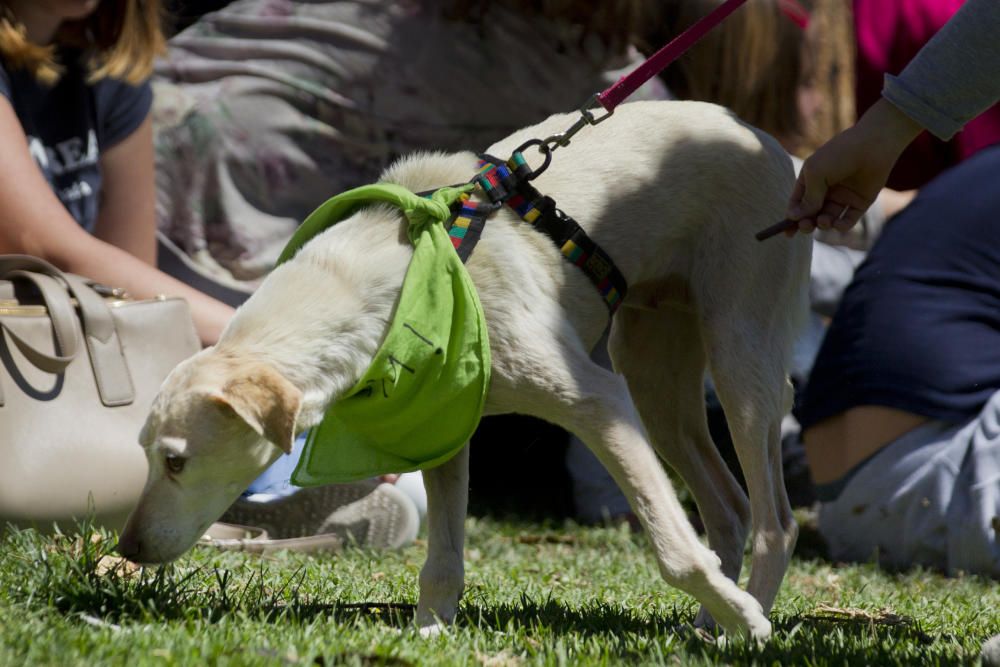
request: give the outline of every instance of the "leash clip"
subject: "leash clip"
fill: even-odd
[[[598,105],[598,95],[594,94],[578,109],[581,115],[567,130],[551,136],[543,140],[542,144],[547,148],[549,152],[553,151],[558,147],[564,147],[569,145],[572,137],[578,132],[586,126],[599,124],[608,118],[613,114],[613,110],[609,110],[602,116],[595,116],[592,109]]]
[[[515,152],[522,152],[532,146],[537,146],[538,151],[544,156],[544,162],[540,167],[531,171],[525,176],[525,180],[530,181],[546,170],[551,162],[552,154],[558,147],[568,146],[572,137],[586,126],[599,124],[608,118],[613,114],[613,110],[608,110],[603,116],[595,116],[592,110],[598,103],[598,95],[594,94],[579,108],[581,116],[568,128],[563,132],[550,136],[543,140],[537,139],[530,139],[517,148]]]

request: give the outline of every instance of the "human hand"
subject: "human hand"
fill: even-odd
[[[798,222],[798,226],[786,230],[786,235],[791,236],[798,232],[811,233],[815,228],[846,231],[857,223],[884,186],[893,166],[904,149],[922,131],[922,127],[882,98],[865,113],[856,125],[833,137],[804,162],[789,202],[787,218]]]

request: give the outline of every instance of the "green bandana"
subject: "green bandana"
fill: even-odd
[[[458,453],[480,422],[490,375],[490,357],[487,329],[477,293],[442,224],[451,217],[450,205],[470,187],[438,189],[428,200],[394,184],[377,184],[357,188],[331,198],[310,215],[298,229],[278,259],[279,264],[291,258],[308,240],[366,205],[389,203],[401,209],[409,222],[408,236],[414,247],[396,309],[383,342],[366,372],[355,386],[329,408],[320,424],[309,431],[304,451],[291,480],[299,487],[359,480],[379,475],[434,467]]]

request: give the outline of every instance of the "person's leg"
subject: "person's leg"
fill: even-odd
[[[969,438],[966,454],[963,459],[947,512],[948,524],[947,568],[949,572],[963,571],[1000,577],[1000,391],[991,397],[975,422],[975,426],[962,430]]]
[[[946,513],[947,503],[961,460],[960,446],[956,446],[955,439],[960,427],[940,421],[932,421],[920,426],[887,445],[872,457],[858,465],[842,480],[816,486],[819,500],[819,532],[827,543],[830,558],[839,561],[868,561],[874,558],[887,565],[895,567],[917,564],[943,567],[946,547]],[[942,457],[951,460],[943,465]],[[919,519],[910,518],[916,512]]]
[[[962,426],[931,420],[889,444],[849,473],[842,481],[817,487],[820,499],[819,528],[830,549],[830,556],[836,560],[865,561],[874,557],[890,567],[924,566],[951,571],[960,570],[1000,575],[1000,547],[997,542],[994,517],[1000,516],[1000,453],[1000,394],[994,395],[980,415]]]

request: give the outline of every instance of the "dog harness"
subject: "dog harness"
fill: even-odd
[[[538,170],[532,171],[521,153],[528,146],[543,142],[532,140],[523,145],[505,162],[486,154],[480,156],[479,171],[473,180],[494,206],[488,207],[479,204],[473,208],[464,204],[449,232],[464,262],[472,252],[465,237],[474,229],[472,246],[477,241],[485,222],[485,216],[502,204],[510,206],[520,218],[549,237],[567,260],[581,269],[597,289],[612,315],[616,312],[627,292],[626,280],[607,253],[587,235],[577,222],[557,207],[553,199],[541,193],[529,182],[548,166],[552,153],[545,153],[546,161]],[[472,197],[471,193],[465,193],[467,199]]]
[[[490,376],[490,356],[487,329],[478,295],[465,267],[490,214],[507,203],[524,221],[551,237],[566,259],[582,269],[598,290],[612,315],[626,294],[626,282],[607,254],[574,221],[559,210],[552,199],[541,195],[529,182],[534,174],[518,150],[506,163],[485,155],[472,182],[418,195],[398,185],[383,183],[356,188],[327,200],[302,223],[279,257],[278,265],[289,259],[313,237],[367,205],[389,204],[401,209],[408,222],[408,238],[415,247],[386,336],[362,378],[329,408],[320,423],[307,434],[304,450],[291,480],[298,486],[348,482],[388,473],[398,473],[435,467],[459,452],[480,422]],[[486,201],[473,191],[478,187]]]

